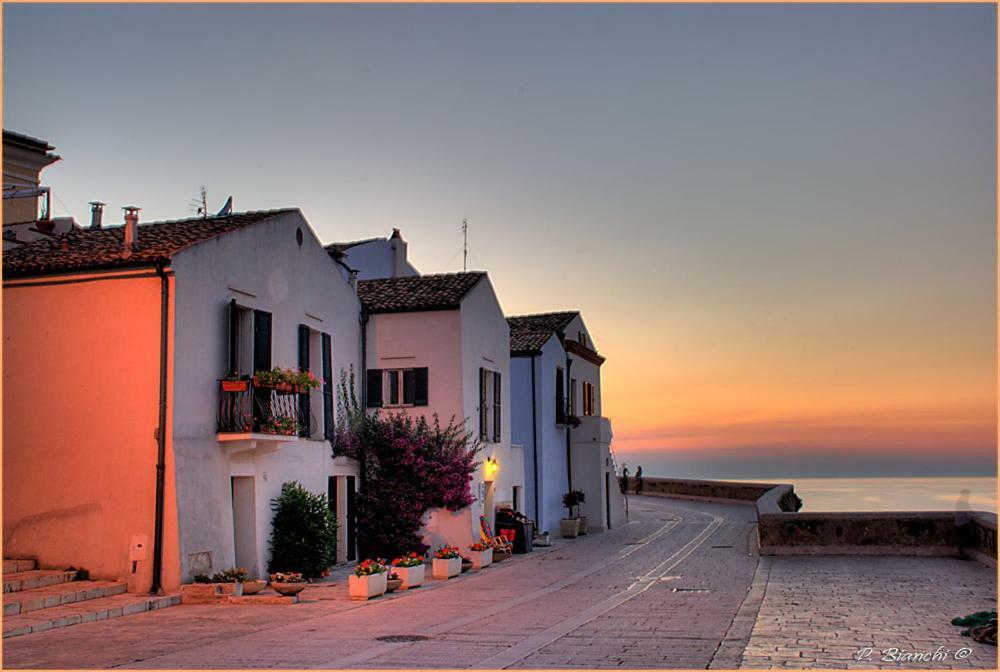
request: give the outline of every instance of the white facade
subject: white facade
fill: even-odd
[[[271,314],[271,365],[294,368],[299,366],[299,324],[309,326],[311,342],[310,370],[321,376],[321,333],[330,334],[334,381],[339,381],[340,372],[359,367],[360,326],[357,320],[361,304],[300,213],[292,212],[226,234],[178,253],[172,264],[176,278],[173,440],[175,453],[180,554],[183,580],[240,564],[259,576],[266,574],[272,513],[269,505],[286,481],[296,481],[315,494],[328,494],[330,479],[340,477],[338,516],[341,524],[339,560],[346,560],[346,519],[343,494],[348,476],[356,476],[356,466],[345,458],[333,459],[331,445],[323,436],[323,411],[315,402],[322,390],[313,390],[313,414],[319,425],[311,438],[282,443],[272,441],[230,440],[216,432],[220,378],[227,373],[228,341],[228,308],[233,298],[241,309],[266,311]],[[240,373],[252,373],[252,362],[244,358]]]
[[[486,515],[492,523],[497,505],[514,502],[515,486],[524,494],[524,474],[522,452],[511,453],[511,404],[509,334],[508,326],[489,278],[484,275],[463,297],[459,309],[377,313],[370,316],[367,325],[366,368],[384,370],[427,368],[427,405],[413,406],[384,406],[381,412],[404,412],[416,417],[437,415],[444,425],[451,420],[463,421],[476,438],[480,435],[480,368],[500,374],[501,385],[499,440],[495,442],[491,428],[478,456],[481,466],[476,470],[471,487],[476,500],[473,505],[458,512],[433,510],[425,517],[424,542],[434,548],[446,543],[464,548],[479,536],[479,515]],[[486,466],[487,459],[496,460],[495,473]]]
[[[589,530],[600,531],[625,522],[624,501],[620,492],[611,447],[611,422],[601,416],[601,391],[600,368],[603,359],[598,355],[592,338],[579,313],[566,314],[555,329],[548,330],[544,342],[512,356],[512,384],[515,394],[513,441],[524,446],[526,492],[525,511],[536,520],[539,530],[557,534],[559,520],[569,514],[562,504],[563,495],[571,489],[584,491],[587,500],[580,508],[580,514],[587,517]],[[572,428],[573,421],[563,415],[575,417],[580,425]],[[529,321],[542,315],[511,319]],[[566,412],[559,413],[560,404]]]
[[[356,272],[356,279],[361,280],[395,277],[406,277],[420,274],[408,260],[407,242],[402,238],[399,229],[395,229],[388,238],[376,238],[348,243],[334,243],[326,247],[336,255],[344,279],[350,280],[352,270]]]

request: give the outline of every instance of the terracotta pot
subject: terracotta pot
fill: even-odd
[[[280,594],[288,596],[296,595],[306,588],[308,584],[307,582],[297,582],[295,583],[272,583],[270,587]]]
[[[244,581],[242,584],[242,595],[251,595],[256,594],[263,590],[268,584],[262,580],[253,580],[251,581]]]
[[[386,591],[387,593],[392,592],[396,590],[402,586],[404,580],[396,578],[398,579],[387,579],[387,586]]]
[[[225,392],[243,392],[247,390],[249,386],[249,382],[245,380],[221,380],[221,389]]]

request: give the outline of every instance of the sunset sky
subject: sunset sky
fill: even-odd
[[[461,218],[470,219],[470,266],[488,270],[508,314],[579,308],[605,357],[603,411],[613,420],[618,458],[664,475],[762,478],[793,475],[990,475],[996,469],[996,6],[769,6],[105,7],[4,5],[4,128],[50,140],[64,160],[43,173],[55,196],[53,214],[89,221],[88,200],[106,201],[112,222],[125,204],[140,205],[145,220],[186,217],[201,184],[215,210],[232,193],[237,210],[299,206],[324,241],[358,239],[402,228],[413,261],[424,273],[461,270]]]

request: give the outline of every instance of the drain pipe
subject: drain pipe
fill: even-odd
[[[571,441],[571,427],[568,422],[565,430],[566,442],[567,474],[568,478],[568,490],[573,491],[572,472]],[[567,352],[566,357],[566,367],[565,382],[566,396],[564,403],[566,406],[566,415],[569,416],[572,410],[569,406],[569,401],[573,392],[570,387],[571,383],[571,370],[572,360]]]
[[[540,524],[539,522],[541,518],[539,507],[538,457],[537,416],[536,393],[536,361],[537,355],[531,355],[531,364],[532,420],[533,452],[533,482],[534,484],[533,495],[536,524]]]
[[[163,263],[156,265],[156,273],[160,278],[161,284],[159,400],[157,439],[154,539],[151,594],[158,594],[162,592],[162,576],[164,520],[165,461],[166,443],[168,354],[169,282]]]

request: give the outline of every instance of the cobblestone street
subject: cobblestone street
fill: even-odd
[[[854,662],[851,656],[862,646],[914,649],[969,646],[973,654],[953,666],[995,668],[996,650],[963,639],[949,622],[954,615],[996,606],[994,571],[978,564],[949,559],[886,558],[766,558],[759,564],[753,548],[753,507],[632,496],[630,524],[609,532],[566,541],[473,574],[361,603],[347,600],[346,579],[306,589],[303,603],[293,606],[180,606],[105,622],[96,622],[5,640],[4,667],[265,668],[588,668],[827,667],[874,666]],[[404,635],[417,641],[383,641],[378,638]],[[928,664],[897,664],[893,667],[918,669]]]

